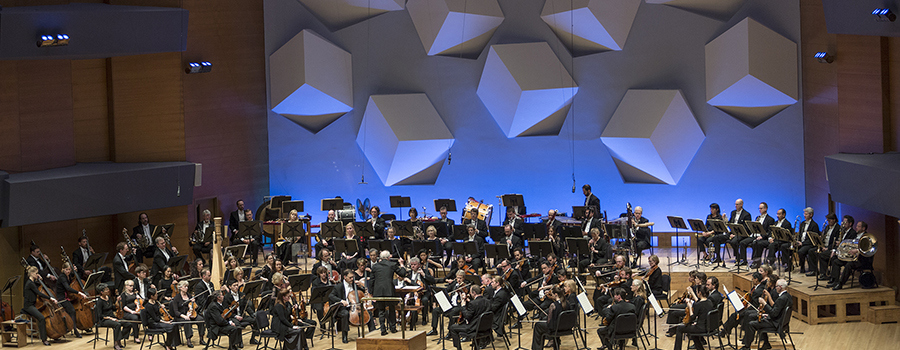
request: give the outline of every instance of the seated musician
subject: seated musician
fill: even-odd
[[[332,274],[332,271],[338,271],[338,267],[336,263],[332,259],[332,255],[333,253],[329,250],[323,250],[318,252],[318,261],[312,267],[312,271],[317,271],[319,267],[323,267],[326,269],[330,279],[331,279],[330,275]],[[331,282],[336,282],[333,278]]]
[[[319,253],[324,250],[334,250],[333,243],[333,237],[326,240],[321,239],[318,235],[315,238],[316,243],[314,246],[316,252]],[[327,216],[326,222],[337,222],[336,215],[334,210],[329,210]],[[320,231],[321,234],[321,228]]]
[[[93,271],[84,269],[84,264],[94,252],[93,248],[89,246],[88,238],[85,235],[78,237],[77,244],[78,242],[78,248],[73,252],[72,257],[73,269],[78,273],[83,280],[86,280],[89,275],[95,271]],[[112,270],[109,270],[108,274],[112,274]]]
[[[834,262],[837,258],[838,246],[839,248],[841,242],[849,239],[851,240],[857,238],[857,232],[854,228],[855,220],[851,215],[844,215],[840,225],[840,233],[838,237],[830,248],[831,252],[828,258],[827,266],[831,267]],[[838,279],[831,277],[840,275],[835,275],[832,268],[830,276],[827,272],[823,272],[825,279],[822,280],[828,280],[830,285]]]
[[[423,318],[423,325],[427,324],[427,320],[425,306],[429,304],[431,300],[429,296],[431,286],[435,286],[436,280],[431,274],[430,270],[423,267],[421,261],[417,256],[409,259],[409,273],[408,277],[403,278],[404,284],[408,286],[421,286],[422,290],[415,296],[421,299],[419,304],[423,306],[422,314]],[[416,310],[411,311],[410,322],[414,323],[418,322],[419,311]]]
[[[148,290],[148,298],[144,303],[142,312],[146,315],[147,323],[146,325],[147,329],[164,331],[166,335],[163,343],[166,350],[171,350],[178,345],[179,339],[179,335],[175,326],[171,321],[167,321],[163,319],[163,313],[167,312],[166,307],[159,302],[158,298],[166,293],[152,288]]]
[[[171,259],[177,256],[178,252],[177,248],[173,246],[171,250],[167,248],[165,238],[160,236],[155,239],[155,248],[153,252],[153,261],[151,270],[149,274],[150,278],[148,279],[145,271],[145,275],[142,279],[147,278],[150,283],[154,285],[158,282],[161,277],[161,273],[168,265]]]
[[[210,301],[208,308],[207,316],[210,318],[209,322],[209,333],[216,336],[227,336],[229,341],[228,350],[237,350],[240,343],[241,333],[241,328],[237,327],[235,323],[222,317],[225,307],[222,303],[224,298],[223,293],[215,289],[209,297]]]
[[[435,268],[442,268],[441,262],[441,258],[447,244],[451,244],[451,252],[452,250],[452,244],[448,239],[436,237],[437,230],[433,225],[429,225],[425,230],[426,234],[425,241],[432,244],[426,246],[425,250],[427,259],[423,261],[424,265]],[[448,260],[449,262],[449,255]]]
[[[470,217],[462,220],[462,225],[475,228],[477,236],[485,240],[488,236],[488,229],[487,225],[483,219],[479,218],[479,213],[477,208],[471,208],[468,213],[469,216]]]
[[[609,304],[613,301],[613,296],[611,293],[615,288],[620,287],[624,289],[626,294],[625,300],[631,300],[631,291],[630,286],[633,278],[631,269],[625,266],[624,268],[618,269],[616,274],[611,282],[605,284],[600,288],[595,288],[594,301],[595,305],[599,308]]]
[[[559,286],[555,286],[547,291],[547,298],[553,301],[548,307],[547,310],[546,320],[534,323],[532,345],[532,350],[538,350],[545,348],[543,340],[547,338],[550,332],[555,329],[560,319],[561,312],[568,309],[567,301],[562,297],[564,292]],[[555,348],[559,346],[559,338],[549,338],[549,346]]]
[[[704,252],[703,260],[708,260],[711,258],[708,253],[708,248],[712,246],[715,248],[715,260],[712,262],[720,262],[720,250],[721,244],[725,242],[728,238],[724,234],[715,232],[712,227],[710,220],[726,220],[726,218],[721,214],[719,205],[713,202],[710,206],[710,214],[707,216],[705,224],[708,231],[702,232],[698,235],[697,247]]]
[[[506,319],[506,315],[502,313],[503,311],[503,307],[508,305],[511,298],[511,291],[509,291],[502,276],[493,276],[490,280],[490,285],[492,290],[492,294],[484,294],[490,301],[490,306],[489,311],[493,312],[494,318],[492,327],[497,334],[502,337],[504,334],[504,322]]]
[[[230,243],[232,245],[247,244],[246,256],[249,256],[252,266],[258,266],[257,262],[261,239],[261,235],[250,235],[241,237],[237,234],[234,234]],[[244,210],[245,221],[253,221],[253,213],[249,208]]]
[[[699,300],[698,293],[700,286],[705,285],[706,274],[693,269],[688,276],[689,287],[675,300],[673,305],[671,305],[668,313],[666,323],[672,325],[678,324],[682,322],[685,315],[688,302],[688,300],[697,301]],[[667,332],[668,337],[674,336],[675,332],[675,327],[670,327]]]
[[[547,218],[544,222],[546,230],[549,235],[550,228],[553,228],[554,232],[559,232],[563,225],[560,221],[555,219],[556,215],[558,214],[557,210],[549,209]]]
[[[743,265],[747,265],[746,250],[741,248],[741,243],[745,238],[733,233],[729,233],[727,241],[730,243],[736,262],[735,261],[736,266]],[[751,218],[750,213],[743,209],[743,200],[738,198],[735,202],[735,209],[731,213],[731,218],[729,221],[730,224],[744,224],[745,221],[750,221]]]
[[[212,248],[212,244],[209,237],[207,237],[207,229],[214,226],[211,220],[211,212],[206,208],[202,213],[202,220],[198,222],[191,237],[191,247],[194,254],[195,258],[204,259],[204,254],[211,257],[210,253]]]
[[[448,212],[446,206],[442,206],[440,209],[440,218],[437,220],[446,224],[448,232],[448,236],[452,238],[455,221],[447,216]],[[441,238],[442,243],[444,246],[444,251],[446,254],[446,258],[443,264],[445,265],[449,265],[451,260],[452,254],[452,242],[444,238]]]
[[[509,287],[514,290],[507,291],[511,293],[522,294],[522,289],[521,284],[524,279],[521,275],[520,271],[512,266],[511,262],[507,259],[501,259],[497,267],[499,275],[504,281],[509,283]]]
[[[343,273],[343,278],[341,283],[336,284],[329,297],[331,308],[338,308],[332,322],[338,323],[338,328],[342,333],[342,343],[349,343],[348,334],[349,331],[350,307],[349,295],[356,290],[365,290],[365,284],[361,281],[354,282],[352,270],[346,269]]]
[[[461,350],[461,345],[460,341],[461,335],[474,335],[476,328],[478,318],[490,309],[490,301],[485,298],[482,294],[482,287],[473,285],[468,288],[468,294],[465,294],[461,301],[462,308],[460,322],[449,326],[449,333],[457,350]]]
[[[277,247],[277,251],[276,253],[279,259],[285,265],[289,264],[292,260],[293,252],[292,248],[293,244],[299,241],[300,237],[294,237],[290,239],[286,239],[282,236],[280,242],[276,243]],[[299,217],[298,213],[296,209],[292,209],[289,213],[289,216],[287,222],[299,222]]]
[[[834,290],[840,290],[849,278],[851,273],[856,270],[872,270],[873,266],[874,256],[867,257],[860,254],[857,247],[850,253],[857,253],[857,259],[853,261],[845,261],[841,260],[836,257],[832,260],[831,266],[832,270],[831,275],[832,281],[825,287],[830,287]],[[858,221],[856,224],[856,235],[846,239],[855,239],[866,234],[868,224],[863,221]]]
[[[25,259],[28,265],[32,266],[37,267],[39,271],[39,275],[48,282],[55,281],[56,279],[52,272],[52,266],[45,262],[49,261],[46,255],[41,252],[40,248],[36,245],[32,244],[31,246],[30,255]]]
[[[200,312],[199,303],[188,294],[188,281],[182,281],[177,284],[179,292],[170,302],[168,306],[169,311],[174,320],[179,321],[204,321],[203,317]],[[194,346],[191,340],[193,335],[192,324],[189,323],[181,325],[185,337],[187,341],[187,346],[191,348]],[[201,324],[197,324],[197,328],[200,335],[200,345],[206,345],[204,338],[205,332],[205,327]],[[191,314],[196,311],[196,316]],[[195,303],[197,306],[195,309]]]
[[[774,265],[776,262],[776,252],[781,252],[782,254],[781,258],[782,264],[786,264],[790,261],[791,249],[791,242],[777,239],[773,236],[769,237],[768,255],[767,260],[769,265]],[[773,226],[785,229],[793,233],[792,225],[786,218],[786,212],[782,207],[776,211],[776,222]]]
[[[163,270],[162,277],[158,284],[158,290],[164,294],[160,298],[160,302],[166,302],[170,299],[169,295],[171,295],[173,290],[178,287],[174,285],[177,281],[177,276],[173,275],[172,267],[168,266]]]
[[[599,230],[602,224],[600,220],[594,216],[596,216],[594,207],[586,207],[585,210],[585,217],[582,221],[581,230],[584,236],[589,236],[592,229],[596,228]]]
[[[822,247],[816,247],[809,252],[810,268],[811,272],[806,275],[815,276],[821,280],[825,280],[827,272],[828,264],[830,262],[831,248],[836,242],[840,235],[841,228],[838,224],[836,215],[832,213],[826,214],[826,225],[822,230],[820,237]]]
[[[385,221],[380,215],[380,207],[376,206],[371,207],[369,212],[370,216],[367,222],[372,225],[374,234],[374,236],[369,238],[376,239],[384,239],[385,229]]]
[[[64,262],[62,266],[62,270],[56,283],[55,294],[61,298],[58,303],[70,316],[73,321],[76,320],[75,310],[71,300],[76,294],[81,296],[83,298],[88,299],[87,295],[74,289],[70,285],[70,281],[75,280],[75,275],[69,262]],[[82,338],[77,327],[73,327],[73,331],[76,338]]]
[[[152,232],[156,229],[156,225],[149,224],[149,216],[145,213],[140,213],[139,218],[138,225],[133,228],[132,232],[131,239],[139,244],[139,246],[135,247],[136,252],[134,255],[137,263],[142,263],[144,258],[152,258],[154,252],[152,246]],[[162,233],[165,233],[165,229],[162,229]]]
[[[124,289],[119,295],[123,313],[123,319],[130,322],[123,322],[122,327],[123,333],[121,338],[126,339],[134,332],[134,342],[139,344],[140,318],[140,306],[141,308],[144,300],[134,290],[134,281],[130,280],[125,282]]]
[[[554,271],[550,261],[541,261],[541,267],[542,275],[537,276],[521,283],[520,287],[525,289],[525,286],[533,283],[540,282],[537,288],[533,290],[528,294],[529,300],[525,301],[524,304],[526,310],[531,311],[539,308],[544,311],[553,301],[546,297],[546,291],[559,283],[558,275]]]
[[[201,259],[196,259],[190,263],[190,277],[191,279],[200,277],[200,272],[205,266],[205,262]]]
[[[632,299],[626,300],[635,306],[636,317],[638,316],[644,306],[648,304],[648,295],[645,287],[645,283],[639,279],[634,279],[631,284],[630,289],[632,293]],[[632,346],[638,347],[636,338],[632,338]]]
[[[223,293],[224,293],[223,304],[226,309],[234,308],[230,315],[229,320],[237,327],[242,329],[250,325],[252,329],[250,344],[256,345],[260,343],[255,339],[259,332],[256,325],[256,321],[254,317],[253,303],[249,301],[241,290],[241,283],[238,279],[233,279],[225,282]],[[237,347],[243,347],[243,342],[240,338]]]
[[[776,296],[774,301],[771,306],[762,298],[758,299],[764,313],[761,322],[754,319],[750,321],[744,331],[743,344],[742,350],[749,350],[757,331],[763,330],[770,331],[777,329],[777,325],[783,322],[783,317],[792,317],[785,312],[787,308],[792,306],[792,297],[787,292],[787,281],[783,279],[779,279],[776,283]],[[767,337],[762,337],[763,343],[758,349],[770,349],[771,347]]]
[[[341,252],[341,259],[338,266],[340,270],[347,269],[352,269],[355,265],[356,259],[362,256],[360,252],[365,250],[361,237],[357,237],[355,230],[352,223],[348,223],[344,226],[345,230],[345,240],[355,240],[357,243],[357,251],[351,254],[347,254],[347,252]]]
[[[812,274],[808,274],[808,276],[812,276],[816,275],[815,271],[816,267],[816,263],[810,259],[810,254],[815,248],[809,235],[808,232],[820,232],[818,225],[813,219],[814,211],[812,207],[808,207],[803,210],[804,221],[799,224],[798,231],[799,236],[798,241],[793,244],[797,248],[800,270],[800,274],[807,274],[806,265],[809,263]],[[789,260],[788,272],[793,267]]]
[[[767,248],[769,244],[768,239],[770,226],[775,225],[775,220],[767,213],[768,207],[766,202],[761,202],[759,205],[759,214],[755,220],[763,227],[763,231],[761,234],[755,233],[748,238],[741,241],[741,248],[746,256],[746,248],[752,246],[753,250],[751,269],[759,267],[762,263],[762,256],[763,250]]]
[[[395,227],[391,226],[386,228],[386,238],[391,244],[391,258],[398,259],[403,257],[403,252],[407,252],[407,246],[412,243],[406,243],[410,240],[404,237],[400,237],[396,236],[396,232]]]
[[[484,266],[483,264],[485,253],[485,241],[482,237],[478,235],[478,230],[473,226],[468,226],[468,238],[463,242],[475,242],[477,253],[473,256],[471,256],[471,265],[476,271]]]
[[[647,273],[645,278],[649,286],[650,291],[656,298],[660,299],[664,299],[663,293],[662,276],[662,272],[659,266],[659,258],[655,255],[651,255],[648,259],[649,264],[650,268]]]
[[[480,285],[482,286],[483,290],[483,294],[486,296],[493,294],[493,289],[491,281],[493,276],[493,275],[489,273],[485,273],[480,276]]]
[[[521,238],[514,234],[515,231],[512,225],[504,225],[504,236],[503,240],[498,243],[506,244],[508,249],[510,253],[516,250],[524,249],[524,244]]]
[[[306,332],[300,328],[310,326],[299,322],[295,325],[292,313],[292,297],[289,289],[279,290],[276,296],[276,300],[272,312],[272,329],[284,343],[284,349],[294,350],[301,349],[308,349]]]
[[[766,287],[762,276],[759,272],[755,272],[751,277],[751,281],[752,289],[746,294],[741,296],[744,302],[747,306],[737,313],[732,313],[725,322],[723,326],[722,334],[726,338],[737,325],[740,325],[742,329],[746,330],[749,322],[757,319],[757,310],[759,310],[759,298],[763,297]]]
[[[692,313],[688,322],[684,324],[675,327],[675,350],[682,350],[682,340],[685,334],[694,333],[704,333],[707,331],[708,313],[716,308],[712,301],[708,299],[709,293],[705,285],[701,285],[697,291],[698,301],[688,301],[687,307]],[[691,337],[695,349],[701,350],[705,347],[702,342],[702,338],[698,336]]]
[[[460,297],[461,293],[466,293],[460,289],[466,285],[465,278],[466,273],[460,270],[455,273],[455,278],[445,287],[443,291],[450,302],[451,306],[450,310],[442,310],[435,300],[433,304],[432,313],[432,330],[427,333],[426,336],[431,336],[439,334],[438,326],[442,315],[449,318],[452,321],[456,319],[462,310],[460,302]]]
[[[650,227],[654,226],[654,222],[650,222],[647,218],[642,216],[643,210],[641,206],[635,206],[633,213],[633,225],[635,228],[635,256],[640,256],[642,251],[651,248],[651,232]]]
[[[111,291],[107,284],[101,283],[97,285],[96,290],[99,294],[99,298],[97,298],[94,306],[95,318],[98,322],[98,326],[110,328],[113,330],[114,342],[114,350],[121,350],[124,345],[123,341],[122,325],[116,315],[116,305],[115,298],[110,297]],[[43,327],[43,321],[38,324]],[[45,340],[44,345],[50,345]]]
[[[513,252],[513,257],[511,263],[515,269],[519,271],[520,274],[523,279],[527,279],[531,277],[532,264],[528,257],[525,256],[524,250],[517,250]]]
[[[552,251],[550,254],[557,256],[565,256],[566,247],[565,242],[558,234],[561,227],[549,226],[547,229],[547,235],[546,240],[550,242]]]
[[[523,238],[524,230],[524,221],[519,217],[515,211],[514,207],[507,207],[506,212],[507,216],[503,223],[503,226],[511,226],[513,229],[513,234],[521,240]]]
[[[607,349],[613,349],[613,345],[611,339],[615,328],[616,318],[620,315],[628,313],[637,313],[634,305],[626,301],[626,291],[622,288],[615,288],[613,291],[613,302],[600,310],[599,314],[602,318],[601,327],[597,328],[597,333],[602,342]]]
[[[312,280],[311,285],[312,291],[318,287],[334,285],[330,279],[330,275],[328,269],[323,266],[319,266],[319,267],[315,269],[315,276]],[[324,311],[324,303],[311,303],[310,305],[312,309],[316,315],[320,323],[325,314]]]

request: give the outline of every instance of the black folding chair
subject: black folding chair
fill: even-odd
[[[160,344],[161,346],[165,346],[163,342],[159,340],[162,338],[154,338],[156,337],[160,337],[165,335],[165,330],[158,328],[154,328],[150,327],[149,317],[148,317],[146,307],[140,311],[140,315],[141,325],[144,331],[144,336],[141,340],[140,349],[143,349],[144,343],[149,337],[151,339],[147,349],[152,348],[153,343]]]
[[[493,312],[487,311],[481,315],[476,322],[476,328],[475,334],[471,335],[472,339],[471,345],[473,350],[478,349],[478,341],[482,339],[487,339],[493,349],[495,350],[493,343]]]
[[[278,349],[281,341],[275,332],[270,329],[269,315],[267,311],[259,311],[255,314],[256,320],[255,319],[256,325],[259,331],[260,341],[257,345],[256,350],[264,349],[262,350],[271,349],[273,350]],[[275,344],[270,347],[268,342],[272,339],[275,339]]]
[[[661,281],[663,286],[662,295],[655,295],[660,302],[663,298],[667,303],[667,307],[670,307],[671,303],[669,297],[671,289],[671,276],[667,274],[661,274]]]
[[[768,336],[768,333],[776,333],[779,337],[782,342],[784,348],[786,349],[785,337],[787,337],[793,349],[796,349],[795,345],[790,334],[790,330],[789,325],[792,317],[791,308],[790,306],[786,308],[781,320],[778,322],[776,330],[762,330],[758,331],[758,337],[757,346],[761,340],[763,336]]]
[[[203,350],[205,350],[212,346],[213,347],[226,348],[218,344],[219,339],[218,335],[210,331],[213,320],[209,315],[208,309],[203,311],[204,323],[203,323],[206,328],[206,333],[207,343]]]
[[[725,349],[724,348],[719,330],[722,324],[720,314],[720,312],[717,308],[708,312],[706,316],[707,318],[707,327],[705,332],[697,333],[689,333],[686,335],[688,338],[695,337],[702,337],[706,339],[706,344],[711,344],[710,337],[714,336],[718,338],[720,344],[719,348]]]
[[[645,302],[640,309],[637,314],[637,337],[640,341],[646,350],[649,343],[648,333],[643,329],[644,321],[649,312],[649,302]]]
[[[509,313],[509,308],[510,302],[507,302],[501,309],[499,314],[494,317],[493,322],[493,329],[497,334],[503,338],[504,344],[508,349],[510,344],[511,344],[505,327],[508,323],[510,318]]]
[[[618,345],[619,350],[624,349],[626,340],[637,338],[637,316],[633,313],[624,313],[626,314],[621,314],[616,317],[613,322],[613,332],[610,338],[610,342]]]
[[[548,334],[540,339],[542,344],[545,338],[555,339],[554,340],[554,349],[558,350],[560,346],[559,342],[555,340],[563,336],[572,335],[577,349],[578,347],[578,338],[575,333],[578,325],[578,317],[577,310],[567,310],[560,313],[555,329],[550,330]]]

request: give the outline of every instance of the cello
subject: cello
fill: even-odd
[[[91,330],[93,327],[93,310],[91,306],[87,305],[89,302],[79,294],[75,294],[71,296],[71,302],[75,311],[75,326],[80,330]],[[74,272],[75,278],[70,284],[71,288],[79,292],[84,292],[84,285],[79,272]],[[60,246],[61,250],[61,256],[64,262],[72,266],[74,271],[74,267],[66,253],[64,247]]]
[[[47,336],[52,339],[57,339],[65,335],[74,326],[73,321],[65,311],[57,304],[51,305],[52,300],[44,300],[43,297],[37,296],[35,306],[45,318]],[[55,295],[43,282],[39,277],[37,281],[39,283],[41,291],[52,298],[56,299]],[[23,257],[20,262],[26,269],[30,266]]]
[[[347,299],[350,304],[349,319],[350,324],[357,327],[368,324],[371,316],[366,307],[362,304],[362,300],[365,296],[364,292],[357,289],[354,281],[354,290],[349,294]]]

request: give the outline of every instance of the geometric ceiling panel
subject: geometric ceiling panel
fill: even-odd
[[[624,46],[639,7],[642,0],[547,0],[544,5],[541,16],[544,21],[567,47],[578,55],[614,50],[621,50]]]
[[[573,99],[578,89],[572,77],[546,42],[491,45],[476,93],[506,136],[510,138],[525,136],[541,136],[558,135],[567,115]]]
[[[404,185],[434,185],[450,149],[455,141],[451,133],[425,94],[413,94],[373,95],[369,98],[356,141],[374,170],[385,186]]]
[[[299,33],[269,56],[271,99],[272,111],[285,117],[315,134],[352,109],[352,72],[351,55],[307,28]]]
[[[799,91],[798,86],[797,47],[795,43],[752,19],[746,18],[706,45],[705,52],[706,76],[706,97],[708,103],[724,111],[753,129],[785,108],[797,102]]]
[[[481,0],[477,1],[457,0],[410,0],[406,6],[421,41],[428,55],[476,55],[482,51],[494,32],[504,19],[504,17],[497,0]]]
[[[731,18],[740,7],[747,0],[645,0],[649,4],[662,4],[682,9],[697,14],[715,19],[724,20]]]
[[[404,8],[405,0],[297,0],[305,6],[330,29],[334,31],[386,12],[400,10]]]
[[[600,139],[608,148],[625,183],[653,183],[675,185],[681,178],[705,139],[705,135],[693,115],[680,90],[628,90],[603,132]]]

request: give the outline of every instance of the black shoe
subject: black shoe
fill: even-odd
[[[812,271],[808,272],[807,271],[806,276],[807,276],[811,277],[816,275],[816,272]]]
[[[827,276],[823,275],[819,275],[818,278],[819,281],[827,281],[831,279]]]
[[[349,343],[348,336],[345,332],[342,336],[342,343],[347,344],[345,343]]]
[[[800,267],[800,272],[801,274],[805,274],[806,272],[806,271],[805,267]]]
[[[237,344],[237,348],[241,348],[241,350],[244,346],[242,342]]]
[[[261,343],[257,340],[255,338],[251,338],[250,342],[248,342],[252,345],[260,345]]]
[[[47,346],[51,346],[51,343],[47,341],[43,341],[43,345]]]
[[[74,336],[77,338],[82,338],[82,335],[80,333],[76,331],[75,333],[74,331]]]
[[[382,328],[381,331],[381,336],[384,336],[388,334],[388,333],[387,329]]]
[[[433,336],[438,335],[438,332],[435,330],[433,329],[427,333],[426,332],[426,336]]]
[[[187,346],[189,348],[193,348],[194,346],[191,341],[188,341]]]
[[[768,343],[766,343],[757,349],[760,350],[768,350],[772,348],[772,346]]]
[[[832,287],[832,289],[836,291],[836,290],[840,290],[842,289],[842,285],[840,284],[838,284]]]
[[[395,327],[391,327],[390,332],[393,333],[397,333],[398,331]]]
[[[203,340],[201,339],[199,342],[200,345],[204,345],[204,346],[208,344]]]

